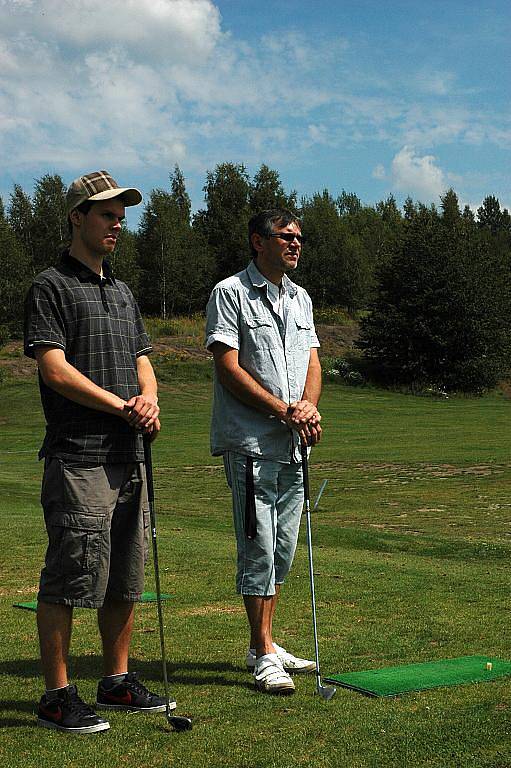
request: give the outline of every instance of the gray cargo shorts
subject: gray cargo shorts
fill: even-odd
[[[109,464],[91,466],[74,464],[54,457],[48,457],[45,462],[41,499],[49,542],[44,565],[41,574],[38,601],[72,606],[97,608],[102,606],[106,598],[132,603],[140,599],[144,582],[144,568],[148,556],[149,534],[149,512],[144,467],[143,463]]]

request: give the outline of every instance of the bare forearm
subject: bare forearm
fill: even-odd
[[[63,353],[60,355],[50,354],[59,350],[41,351],[36,356],[43,381],[49,387],[68,399],[81,405],[97,410],[117,415],[122,416],[126,401],[114,394],[100,387],[65,360]]]
[[[158,389],[156,377],[152,366],[147,356],[142,356],[137,359],[137,371],[140,393],[140,394],[156,403]]]
[[[316,349],[311,349],[311,357],[303,393],[302,398],[303,400],[307,400],[317,406],[320,399],[322,388],[322,374],[320,361]]]
[[[216,361],[216,368],[218,377],[223,386],[227,389],[240,401],[260,411],[274,416],[283,420],[285,420],[288,408],[288,404],[273,395],[265,389],[247,372],[242,368],[238,366],[229,367]]]

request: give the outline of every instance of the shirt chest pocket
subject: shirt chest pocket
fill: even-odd
[[[260,351],[264,349],[275,349],[278,345],[277,330],[270,317],[264,314],[252,314],[243,316],[243,326],[244,332],[242,335],[242,343],[248,352],[253,352]]]
[[[294,342],[299,349],[309,350],[311,345],[311,340],[312,322],[303,315],[298,314],[294,316],[294,321],[292,326],[295,334]]]

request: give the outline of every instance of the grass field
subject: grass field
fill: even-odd
[[[2,542],[0,569],[0,687],[2,732],[0,754],[8,766],[155,766],[257,768],[289,768],[299,766],[482,768],[511,767],[511,679],[414,693],[390,700],[372,699],[341,689],[329,703],[313,695],[314,677],[296,677],[296,696],[282,700],[255,693],[243,663],[246,649],[245,618],[233,586],[234,545],[230,520],[230,502],[219,461],[210,457],[208,449],[210,383],[198,381],[163,385],[162,400],[164,430],[154,450],[162,588],[174,596],[164,608],[173,695],[178,699],[178,712],[194,717],[194,730],[185,734],[168,733],[163,717],[111,713],[111,731],[97,736],[72,738],[34,727],[34,709],[42,690],[33,613],[12,609],[12,603],[34,597],[46,540],[38,501],[41,467],[35,459],[44,428],[35,383],[5,384],[0,390],[0,521]],[[324,478],[330,480],[313,523],[321,659],[323,674],[477,654],[511,658],[510,597],[511,520],[509,434],[511,404],[502,397],[438,400],[328,384],[322,403],[325,431],[323,444],[314,452],[310,470],[313,496]],[[303,530],[295,562],[278,614],[276,639],[303,656],[313,653],[306,550]],[[77,610],[72,650],[72,673],[85,699],[93,700],[100,661],[94,613]],[[160,687],[159,645],[155,605],[140,607],[133,645],[133,667],[156,688]],[[150,569],[147,588],[154,588]]]

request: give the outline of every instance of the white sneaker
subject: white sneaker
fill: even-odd
[[[282,665],[285,670],[297,673],[310,672],[315,671],[316,667],[315,662],[297,657],[294,656],[276,643],[273,643],[278,657]],[[248,669],[252,671],[254,670],[256,663],[256,655],[254,649],[249,649],[246,658],[246,664]]]
[[[277,654],[265,654],[256,660],[254,671],[255,686],[258,690],[269,693],[287,695],[294,693],[295,689],[293,681],[287,672],[284,671],[282,664]]]

